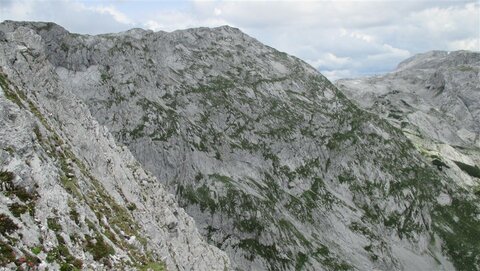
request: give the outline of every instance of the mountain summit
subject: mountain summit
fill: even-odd
[[[209,269],[264,270],[440,270],[462,269],[479,270],[480,249],[475,238],[480,233],[478,197],[457,183],[423,156],[401,130],[375,114],[362,110],[312,67],[296,58],[264,45],[235,28],[227,27],[190,29],[168,33],[138,30],[94,36],[72,34],[55,24],[14,22],[0,23],[0,62],[4,84],[1,101],[37,122],[39,133],[33,137],[30,152],[66,153],[73,156],[74,178],[67,167],[63,170],[61,157],[52,156],[49,168],[68,179],[51,180],[64,194],[55,198],[62,210],[40,209],[34,205],[48,196],[37,177],[17,177],[15,185],[38,184],[39,196],[33,201],[34,214],[24,214],[18,218],[2,203],[3,216],[41,236],[43,242],[65,243],[66,251],[73,255],[82,255],[91,262],[98,261],[88,250],[87,225],[93,225],[88,234],[98,239],[92,244],[108,244],[116,249],[101,257],[105,263],[120,269],[122,250],[134,267],[162,260],[172,270]],[[116,207],[138,231],[137,255],[145,255],[151,258],[136,258],[127,245],[122,248],[122,228],[112,223],[117,216]],[[48,225],[48,220],[39,216],[64,217],[61,227],[81,236],[77,243],[59,230],[57,236],[52,229],[44,232],[30,222],[40,218],[40,225]],[[7,134],[2,135],[2,155],[13,161],[25,153],[8,147],[17,145],[18,132],[12,127]],[[12,249],[25,249],[32,245],[19,240],[19,232],[13,230],[1,236],[10,240]],[[68,216],[72,208],[67,202],[82,206],[79,225],[75,228]],[[19,176],[21,171],[11,162],[2,164],[2,169]],[[44,263],[53,248],[46,246],[37,258]],[[108,195],[110,206],[97,205],[93,199]],[[67,257],[59,255],[50,262],[67,262]],[[183,210],[196,221],[190,222]],[[2,121],[10,121],[7,113]],[[58,137],[58,143],[48,141]]]

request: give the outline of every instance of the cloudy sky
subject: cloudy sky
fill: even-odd
[[[311,64],[331,79],[384,73],[393,70],[398,62],[417,53],[433,50],[480,50],[480,4],[478,0],[470,1],[418,0],[320,1],[292,1],[205,0],[173,1],[151,0],[46,0],[42,1],[26,0],[0,0],[0,22],[7,19],[16,20],[51,21],[60,24],[71,32],[94,34],[121,31],[136,27],[167,31],[202,26],[218,26],[227,24],[238,28],[266,44],[299,57]]]

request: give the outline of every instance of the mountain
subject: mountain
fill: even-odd
[[[385,75],[354,79],[343,79],[336,82],[337,87],[360,107],[383,118],[403,132],[423,156],[428,161],[457,185],[470,192],[480,197],[480,52],[456,51],[452,52],[438,51],[433,51],[416,55],[400,63],[395,71]],[[476,229],[477,233],[468,231],[468,235],[476,240],[480,237],[478,230],[480,226],[478,219],[478,211],[475,211],[476,217],[472,224],[467,223],[460,217],[455,218],[462,227]],[[478,255],[473,266],[455,265],[459,269],[468,270],[478,268]],[[477,241],[476,250],[480,247]]]
[[[13,32],[0,32],[0,241],[0,270],[33,270],[28,268],[59,270],[127,270],[135,268],[142,270],[190,270],[194,269],[223,270],[230,266],[228,257],[218,249],[207,244],[199,234],[191,217],[181,208],[158,180],[143,169],[127,148],[117,145],[106,127],[100,125],[91,115],[87,106],[68,89],[62,86],[53,66],[40,49],[43,41],[29,28],[18,28]]]
[[[140,164],[138,169],[153,173],[151,186],[143,186],[142,182],[130,190],[132,194],[163,193],[163,185],[195,221],[195,225],[208,242],[227,253],[233,270],[406,270],[480,270],[480,249],[475,238],[480,234],[478,197],[424,157],[401,130],[377,115],[359,108],[322,75],[303,61],[264,45],[233,27],[201,28],[170,32],[155,32],[136,29],[120,33],[93,36],[72,34],[56,24],[6,21],[0,25],[2,56],[0,64],[11,85],[17,86],[64,132],[77,139],[69,145],[87,158],[93,168],[107,168],[110,162],[102,157],[102,146],[89,144],[108,130],[110,144],[124,146],[115,148],[132,154]],[[203,241],[180,233],[176,236],[187,244],[201,246],[181,264],[190,264],[191,259],[223,265],[228,264],[221,252],[205,245]],[[133,218],[143,228],[162,228],[164,221]],[[169,241],[169,235],[152,233],[146,244],[152,246]],[[98,125],[90,129],[76,124],[85,117]],[[189,268],[168,263],[174,252],[163,257],[170,269]],[[154,213],[163,205],[161,201],[142,210]],[[114,195],[115,189],[105,180],[104,189]],[[208,251],[211,256],[199,260],[195,255],[203,255],[202,249]],[[118,188],[137,182],[123,179]],[[64,92],[69,94],[66,102],[57,96]],[[117,171],[117,167],[101,176],[115,180],[108,173]],[[199,270],[212,269],[193,264]],[[77,103],[84,110],[76,112]],[[63,111],[56,108],[64,103]],[[122,170],[129,170],[126,162]]]
[[[480,52],[460,51],[451,52],[439,51],[433,51],[414,56],[402,62],[395,71],[386,75],[350,80],[339,80],[336,84],[345,94],[361,107],[383,117],[393,125],[402,130],[424,156],[453,179],[468,189],[478,189],[479,193],[480,163]]]

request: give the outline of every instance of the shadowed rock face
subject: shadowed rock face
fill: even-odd
[[[54,82],[83,101],[96,121],[108,127],[116,141],[126,146],[145,169],[153,173],[195,220],[197,227],[208,241],[226,252],[235,268],[241,270],[368,270],[375,269],[404,270],[465,268],[478,269],[479,246],[470,237],[479,233],[477,197],[460,187],[434,165],[427,163],[401,131],[375,115],[359,109],[323,76],[302,61],[266,46],[232,27],[190,29],[171,33],[146,31],[137,29],[122,33],[94,36],[71,34],[53,24],[4,22],[0,27],[10,44],[30,41],[26,50],[33,56],[25,62],[43,61],[55,67]],[[17,83],[30,85],[28,73],[15,73],[17,59],[5,63]]]

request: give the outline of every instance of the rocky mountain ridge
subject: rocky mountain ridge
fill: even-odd
[[[193,220],[177,204],[175,200],[151,174],[145,172],[127,149],[117,145],[107,128],[98,124],[82,101],[60,84],[54,69],[38,46],[41,39],[29,29],[22,28],[14,33],[3,33],[0,43],[0,87],[0,127],[0,174],[2,189],[0,196],[1,219],[0,224],[1,241],[0,265],[8,270],[35,268],[57,270],[109,270],[114,269],[167,270],[224,270],[230,268],[229,260],[224,253],[206,243],[198,233]]]
[[[71,123],[75,117],[91,116],[91,120],[107,127],[116,142],[125,145],[142,166],[157,177],[153,184],[162,183],[193,218],[199,230],[208,241],[227,253],[235,270],[360,270],[479,269],[479,245],[471,238],[480,232],[478,198],[426,160],[400,130],[377,116],[359,109],[322,75],[299,59],[277,51],[230,27],[188,29],[171,33],[146,31],[137,29],[121,33],[93,36],[72,34],[57,25],[45,23],[3,22],[0,26],[1,49],[5,51],[0,63],[12,84],[23,88],[27,96],[43,102],[38,107],[63,117],[64,123]],[[73,114],[67,110],[59,111],[52,107],[56,88],[65,90],[76,103],[87,106],[88,110]],[[219,267],[229,266],[223,253],[204,244],[201,240],[185,236],[177,245],[199,243],[198,255],[207,250],[210,256],[198,261],[218,263]],[[174,256],[162,253],[169,269],[182,269],[173,262]],[[146,244],[154,246],[168,237],[158,233],[158,239]],[[73,147],[81,149],[89,143],[75,140]],[[93,166],[101,160],[106,168],[107,160],[95,157],[90,160]],[[62,127],[75,135],[74,127]],[[94,150],[85,148],[81,155],[86,155]],[[98,129],[93,129],[95,135],[103,133]],[[140,225],[146,222],[135,217]],[[48,75],[40,72],[47,67]]]

